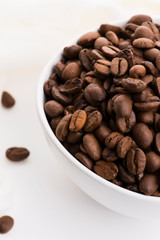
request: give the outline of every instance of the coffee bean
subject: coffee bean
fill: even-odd
[[[95,40],[99,37],[100,37],[100,34],[97,32],[89,32],[83,35],[78,39],[77,44],[82,46],[85,47],[91,47]]]
[[[83,110],[78,110],[74,112],[71,119],[69,127],[70,131],[77,132],[82,129],[85,124],[87,119],[87,115],[85,111]]]
[[[128,68],[128,62],[123,58],[114,58],[111,63],[111,73],[114,75],[119,77],[124,75],[126,72]]]
[[[155,37],[154,36],[153,32],[147,27],[143,25],[142,26],[138,26],[135,31],[134,34],[134,39],[143,38],[147,38],[153,40],[154,40]]]
[[[144,152],[139,148],[132,148],[134,149],[130,149],[127,154],[126,158],[126,162],[127,168],[130,173],[134,175],[137,175],[143,172],[146,166],[146,157]]]
[[[79,92],[81,90],[82,86],[82,80],[78,78],[74,78],[76,79],[67,80],[65,83],[65,84],[59,86],[59,90],[61,93],[68,94],[75,94]]]
[[[152,173],[155,172],[160,169],[160,156],[154,152],[152,151],[148,152],[146,154],[146,161],[147,159],[146,164],[146,169],[147,171]]]
[[[48,117],[49,117],[53,118],[58,116],[62,114],[64,110],[63,106],[59,103],[57,101],[51,100],[47,102],[46,102],[44,106],[44,109]]]
[[[66,47],[63,49],[63,55],[69,59],[78,59],[79,53],[82,49],[82,47],[78,45],[74,45]]]
[[[133,143],[132,139],[129,137],[127,136],[123,138],[118,142],[117,147],[117,154],[119,158],[125,158],[126,155],[129,149],[132,147]]]
[[[101,147],[98,141],[93,134],[85,134],[83,138],[83,145],[86,151],[91,158],[96,161],[100,159],[101,155]]]
[[[66,81],[71,79],[78,78],[80,74],[80,68],[78,64],[79,63],[73,62],[72,62],[67,65],[66,66],[63,71],[62,74],[62,78]]]
[[[48,80],[44,83],[44,93],[45,91],[46,95],[51,96],[52,94],[51,95],[51,90],[53,86],[58,86],[58,85],[57,81],[50,79]]]
[[[136,117],[134,112],[132,110],[132,112],[129,118],[121,117],[117,117],[116,120],[116,125],[118,129],[121,133],[126,133],[130,132],[133,126],[135,125],[136,121]]]
[[[112,44],[117,46],[119,44],[119,40],[116,34],[112,31],[107,31],[105,35],[107,39],[111,42],[112,42]]]
[[[118,157],[115,151],[114,150],[107,147],[105,147],[102,152],[102,158],[106,161],[115,161],[119,158]]]
[[[62,116],[58,116],[51,119],[53,120],[50,121],[50,125],[53,131],[55,131],[56,128],[58,124],[62,118]]]
[[[133,66],[131,69],[130,67],[129,74],[131,78],[137,78],[145,76],[146,72],[146,70],[144,66],[140,65],[137,65]]]
[[[102,122],[99,127],[95,130],[95,135],[101,143],[103,143],[106,137],[111,133],[111,129],[109,128],[105,122]]]
[[[101,49],[104,55],[109,58],[111,59],[115,57],[117,57],[117,56],[120,51],[118,48],[111,46],[103,46]]]
[[[127,25],[126,23],[125,30],[128,30],[134,33],[135,31],[138,26],[137,24],[132,23],[128,23]]]
[[[54,67],[54,70],[59,78],[61,79],[62,77],[62,73],[65,67],[65,64],[64,63],[60,61],[59,63],[58,61]]]
[[[99,37],[99,39],[98,37],[94,43],[94,48],[98,50],[102,50],[100,49],[104,46],[106,46],[110,45],[110,43],[105,37]]]
[[[123,135],[118,132],[113,132],[105,138],[105,145],[109,148],[115,148],[120,140],[123,138]]]
[[[1,101],[2,105],[6,108],[10,108],[14,106],[15,104],[15,100],[11,94],[5,91],[4,90],[2,94]]]
[[[73,95],[66,95],[62,93],[61,94],[59,90],[55,85],[53,88],[52,86],[51,92],[54,99],[60,103],[64,105],[66,105],[71,104],[73,99],[72,96]]]
[[[72,105],[67,105],[69,106],[65,107],[64,111],[64,115],[71,114],[72,114],[74,110],[74,106]]]
[[[145,26],[151,30],[153,34],[155,39],[158,40],[160,40],[160,34],[158,29],[154,23],[150,21],[146,21],[148,22],[145,22],[141,25],[144,26]]]
[[[87,120],[84,127],[84,131],[88,132],[92,132],[98,127],[99,127],[102,121],[102,114],[98,111],[97,110],[92,112],[88,115]]]
[[[119,95],[115,95],[113,99],[112,97],[113,103],[113,107],[114,111],[118,117],[130,117],[132,110],[132,101],[129,95],[121,94],[117,94]]]
[[[158,180],[156,176],[157,175],[151,174],[145,174],[143,178],[141,180],[139,184],[139,187],[140,191],[146,195],[151,195],[155,193],[158,189]]]
[[[141,122],[148,125],[152,125],[154,120],[154,117],[153,112],[149,111],[150,112],[137,112],[137,119]]]
[[[56,128],[55,135],[56,133],[56,136],[60,142],[64,142],[69,130],[69,126],[72,115],[73,114],[68,114],[66,115],[61,119]]]
[[[107,180],[111,180],[115,179],[118,173],[118,168],[116,164],[111,162],[107,162],[100,160],[99,161],[98,160],[94,166],[94,170],[98,175]]]
[[[12,217],[8,216],[4,216],[0,218],[0,233],[4,234],[10,231],[12,228],[14,224],[14,219]]]
[[[83,132],[81,131],[77,132],[68,132],[66,140],[67,140],[67,142],[72,144],[79,143],[81,141],[83,134]]]
[[[144,51],[144,57],[148,60],[152,62],[155,62],[156,58],[160,52],[159,51],[157,48],[150,48],[152,49],[148,49]]]
[[[123,167],[123,166],[119,164],[118,166],[119,170],[119,177],[122,182],[129,184],[135,183],[135,176],[134,176],[128,172],[128,170]]]
[[[89,56],[90,50],[88,49],[82,49],[79,54],[79,59],[82,65],[87,71],[91,71],[92,69],[92,68],[91,59],[90,61],[88,54]]]
[[[153,48],[155,45],[153,41],[147,38],[137,38],[139,39],[135,39],[133,42],[133,46],[137,48],[145,48],[143,49],[149,48]]]
[[[160,155],[160,132],[158,132],[155,137],[155,144],[156,150]]]
[[[160,97],[160,77],[154,79],[154,84],[155,90],[158,96]]]
[[[103,76],[109,76],[111,72],[110,69],[110,65],[111,63],[109,61],[105,60],[99,60],[94,64],[94,68],[95,72]]]
[[[153,75],[149,74],[146,74],[145,76],[140,79],[145,82],[147,84],[151,83],[153,80]]]
[[[142,148],[142,149],[146,149],[149,148],[153,140],[153,136],[151,131],[146,124],[142,123],[139,123],[135,124],[135,125],[132,130],[133,136],[134,139],[138,146]]]
[[[88,103],[94,106],[98,106],[102,101],[106,99],[106,93],[103,87],[102,86],[97,84],[92,83],[88,85],[84,90],[84,96]]]
[[[158,108],[156,107],[159,107],[160,103],[160,99],[158,97],[154,96],[152,97],[148,97],[144,102],[134,103],[134,106],[137,111],[141,111],[145,112],[148,111],[152,111]]]
[[[152,18],[150,16],[141,14],[137,14],[139,15],[135,15],[130,18],[128,22],[129,23],[135,23],[133,24],[141,25],[143,22],[150,21],[152,22]]]
[[[132,93],[135,93],[142,92],[146,87],[147,86],[146,83],[139,79],[133,78],[124,78],[121,82],[121,83],[123,87],[123,88]]]
[[[81,152],[77,152],[75,155],[75,159],[76,158],[86,167],[91,170],[92,170],[93,166],[93,160],[86,155],[86,154]]]
[[[160,72],[160,54],[158,54],[156,58],[156,66]]]
[[[109,24],[102,24],[99,29],[99,32],[103,35],[105,35],[106,32],[111,31],[112,31],[118,35],[121,31],[121,28],[118,26],[113,25]]]
[[[16,162],[24,160],[30,155],[30,153],[28,149],[21,147],[13,147],[6,150],[6,157],[10,160],[14,162]]]
[[[137,184],[128,184],[130,185],[126,185],[126,189],[127,189],[134,192],[139,192],[139,189]]]

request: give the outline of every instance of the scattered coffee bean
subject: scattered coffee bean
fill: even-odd
[[[28,149],[21,147],[13,147],[6,150],[6,157],[10,160],[14,162],[18,162],[23,160],[27,158],[30,154],[30,151],[29,153]]]
[[[12,217],[8,216],[4,216],[0,218],[0,233],[4,234],[10,231],[12,228],[14,224],[14,221]]]
[[[160,183],[158,174],[160,170],[160,58],[160,26],[152,22],[151,16],[145,15],[135,15],[129,19],[128,23],[123,26],[123,29],[118,26],[107,24],[102,24],[97,31],[87,33],[80,37],[75,45],[68,46],[63,49],[62,58],[53,67],[53,71],[44,84],[44,91],[46,98],[44,105],[44,109],[49,123],[53,131],[58,139],[69,152],[83,165],[103,178],[117,185],[133,191],[147,195],[160,196]]]
[[[2,105],[6,108],[10,108],[15,105],[15,100],[11,94],[5,91],[4,90],[2,94],[1,101]]]

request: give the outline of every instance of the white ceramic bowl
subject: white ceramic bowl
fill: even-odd
[[[52,57],[45,67],[40,77],[38,85],[37,94],[37,105],[39,116],[41,122],[46,136],[51,148],[53,152],[54,157],[62,166],[65,171],[72,180],[86,193],[91,197],[104,206],[113,210],[120,213],[130,216],[144,218],[149,217],[160,218],[160,198],[157,197],[145,196],[141,194],[130,191],[115,185],[97,175],[93,172],[88,169],[84,166],[69,153],[58,140],[52,131],[49,125],[45,115],[43,107],[45,99],[43,88],[44,83],[49,77],[56,62],[60,60],[63,48],[56,55]],[[118,22],[110,23],[116,25],[123,27],[126,21],[122,21]],[[67,46],[75,44],[78,38],[71,43],[64,45]],[[160,23],[160,20],[153,18],[153,22]],[[96,32],[97,28],[94,29]]]

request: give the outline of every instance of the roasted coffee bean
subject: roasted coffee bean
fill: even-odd
[[[135,15],[130,18],[128,22],[129,23],[135,23],[133,24],[141,25],[143,22],[150,21],[152,22],[152,18],[150,16],[141,14],[137,14],[139,15]]]
[[[78,110],[74,112],[71,119],[69,127],[69,130],[73,132],[77,132],[81,130],[85,124],[87,119],[87,115],[85,111],[83,110]]]
[[[115,161],[119,158],[118,157],[115,151],[114,150],[107,147],[105,147],[102,152],[102,158],[106,161]]]
[[[142,148],[142,149],[146,149],[149,148],[153,140],[153,136],[151,131],[146,124],[142,123],[139,123],[135,124],[135,125],[132,130],[133,137],[138,146]]]
[[[4,216],[0,218],[0,233],[4,234],[10,231],[12,228],[14,224],[14,219],[12,217],[8,216]]]
[[[76,158],[86,167],[91,170],[92,170],[93,166],[93,160],[86,155],[86,154],[82,152],[78,152],[75,154],[75,158]]]
[[[132,93],[136,93],[141,92],[146,88],[147,84],[141,80],[140,79],[132,78],[124,78],[121,82],[121,83],[123,87],[123,88]]]
[[[150,112],[137,112],[137,116],[136,114],[138,120],[143,123],[148,125],[152,125],[154,120],[154,117],[153,112],[149,111]]]
[[[71,104],[73,99],[72,96],[73,95],[66,95],[62,93],[61,94],[58,88],[54,86],[54,88],[53,86],[51,92],[54,99],[60,103],[64,105],[66,105]]]
[[[156,92],[159,97],[160,97],[160,77],[156,78],[154,80],[154,87]]]
[[[67,105],[69,106],[65,107],[64,111],[64,115],[71,114],[72,114],[74,110],[74,106],[72,105]]]
[[[145,174],[141,180],[139,184],[139,187],[140,191],[146,195],[151,195],[155,193],[158,189],[158,177],[157,179],[156,175],[152,174]]]
[[[100,160],[96,162],[94,166],[94,170],[98,175],[107,180],[111,180],[115,179],[118,173],[118,168],[116,164],[111,162],[106,162],[104,161]]]
[[[60,142],[64,142],[69,130],[69,126],[72,115],[73,114],[68,114],[66,115],[61,119],[56,128],[55,135],[56,133],[56,136]]]
[[[58,61],[54,67],[54,69],[59,78],[61,79],[63,70],[64,70],[65,66],[65,64],[64,63],[60,61],[59,63]]]
[[[151,73],[154,77],[156,75],[156,71],[155,67],[153,63],[149,61],[142,61],[141,64],[143,64],[148,72],[149,73]]]
[[[160,54],[158,54],[156,58],[156,66],[160,72]]]
[[[56,128],[58,124],[62,118],[62,116],[58,116],[51,119],[53,120],[50,121],[50,125],[53,131],[55,131]]]
[[[147,159],[146,164],[146,169],[147,171],[153,173],[151,172],[155,172],[160,169],[160,156],[154,152],[152,151],[148,152],[146,154],[146,161]]]
[[[88,132],[92,132],[98,127],[99,127],[102,121],[102,115],[99,111],[95,110],[97,111],[94,111],[89,114],[88,113],[87,120],[84,127],[84,131]]]
[[[67,64],[64,69],[62,73],[62,76],[63,80],[67,81],[68,80],[76,78],[78,78],[80,74],[80,68],[77,62],[72,62],[68,64]]]
[[[113,132],[105,138],[105,145],[109,148],[115,148],[120,140],[123,138],[123,135],[118,132]]]
[[[83,132],[81,131],[77,132],[68,132],[67,137],[66,139],[68,143],[74,144],[80,142],[83,135]]]
[[[132,101],[129,95],[121,94],[117,94],[119,95],[116,95],[112,98],[113,102],[113,107],[115,114],[116,112],[117,117],[130,117],[132,110]]]
[[[92,105],[94,106],[98,106],[102,101],[106,99],[106,93],[103,87],[102,86],[97,84],[92,83],[88,85],[84,90],[84,96],[87,102]]]
[[[142,26],[138,26],[135,31],[134,34],[134,39],[143,38],[147,38],[153,40],[154,40],[155,37],[154,36],[153,32],[147,27],[143,25]]]
[[[90,61],[88,54],[89,56],[90,50],[88,49],[82,49],[79,54],[79,59],[83,67],[88,71],[92,71],[92,70],[91,59]]]
[[[62,114],[64,110],[63,106],[59,103],[57,101],[51,100],[47,102],[46,102],[44,106],[44,109],[48,117],[53,118],[58,116]]]
[[[111,63],[111,73],[114,75],[119,77],[124,75],[126,72],[128,68],[128,62],[123,58],[114,58]]]
[[[97,60],[105,60],[106,61],[105,57],[103,56],[102,52],[96,49],[95,49],[91,51],[89,55],[90,60],[91,59],[93,63]]]
[[[137,175],[143,172],[145,168],[146,164],[146,157],[144,152],[139,148],[135,148],[131,149],[127,152],[126,161],[127,168],[130,173],[134,175]]]
[[[105,37],[99,37],[99,39],[98,37],[94,43],[94,48],[98,50],[102,50],[100,49],[104,46],[106,46],[110,45],[110,43]]]
[[[121,133],[126,133],[130,132],[133,126],[135,125],[136,121],[136,117],[134,112],[132,110],[132,112],[129,118],[121,117],[117,117],[116,119],[116,123],[117,127]]]
[[[101,143],[104,143],[106,137],[112,132],[110,128],[109,128],[105,122],[102,122],[99,127],[95,130],[95,135]]]
[[[155,112],[154,119],[154,127],[156,131],[160,131],[160,114],[156,113]]]
[[[106,32],[111,31],[112,31],[118,35],[121,31],[121,28],[118,26],[113,25],[109,24],[102,24],[99,29],[99,32],[103,35],[107,34],[106,33]]]
[[[80,149],[83,153],[87,154],[87,153],[83,145],[83,144],[80,145]]]
[[[132,139],[128,136],[127,136],[123,138],[118,142],[117,147],[117,154],[119,158],[125,158],[126,155],[129,149],[132,147],[133,143]]]
[[[117,47],[111,46],[103,46],[101,49],[104,55],[109,58],[111,59],[117,56],[120,51]]]
[[[133,66],[131,69],[130,67],[129,74],[131,78],[137,78],[145,76],[146,72],[146,70],[144,66],[142,65],[137,65]]]
[[[21,147],[13,147],[6,150],[6,157],[10,160],[14,162],[18,162],[23,160],[27,158],[30,154],[29,150],[25,148]]]
[[[51,90],[53,86],[58,86],[58,85],[57,81],[50,79],[48,80],[44,83],[44,93],[45,91],[46,95],[51,96],[52,94],[51,95]]]
[[[110,63],[111,65],[110,61],[104,60],[99,60],[94,64],[94,68],[95,72],[103,76],[109,76],[111,72],[110,69]]]
[[[156,150],[160,155],[160,132],[158,132],[155,137],[155,144]]]
[[[160,34],[158,29],[154,23],[150,21],[146,21],[148,22],[145,22],[141,25],[144,26],[145,26],[151,30],[153,34],[155,39],[158,40],[160,40]]]
[[[15,104],[15,100],[11,94],[5,91],[4,90],[2,94],[1,101],[2,105],[6,108],[10,108],[14,106]]]
[[[150,48],[152,49],[148,49],[144,51],[144,57],[148,60],[152,62],[155,62],[156,58],[160,52],[159,51],[157,48]]]
[[[112,44],[117,46],[119,44],[119,40],[116,34],[112,31],[107,31],[105,35],[106,37]]]
[[[145,88],[142,92],[134,94],[133,98],[134,102],[142,102],[147,101],[145,100],[149,97],[155,96],[155,94],[153,90],[151,88],[147,87],[148,88]]]
[[[84,47],[88,47],[92,46],[95,40],[99,37],[100,37],[100,34],[97,32],[89,32],[83,35],[78,39],[77,44],[82,46]]]
[[[137,48],[143,48],[144,49],[148,48],[152,48],[156,45],[154,43],[151,39],[145,38],[137,38],[139,39],[135,39],[133,42],[133,46]]]
[[[145,112],[148,111],[152,111],[158,108],[156,107],[159,107],[160,103],[160,99],[156,96],[152,96],[154,97],[148,97],[144,102],[134,103],[134,106],[137,111],[141,111]]]
[[[145,76],[140,79],[142,80],[147,84],[151,83],[153,80],[153,75],[149,74],[146,74]]]
[[[84,110],[87,114],[88,115],[92,112],[97,110],[97,107],[92,106],[88,106],[84,108]]]
[[[125,30],[128,30],[134,33],[136,29],[138,26],[138,25],[133,23],[129,23],[125,26]]]
[[[128,170],[121,165],[120,164],[118,165],[119,171],[119,175],[118,175],[120,180],[125,183],[130,184],[135,183],[135,176],[134,176],[128,172]]]
[[[130,40],[128,40],[120,39],[119,41],[119,45],[118,46],[120,50],[124,50],[127,49],[127,48],[130,44],[131,43]],[[119,56],[119,55],[118,54],[118,56]]]
[[[59,90],[61,93],[68,94],[75,94],[79,92],[81,90],[82,86],[82,80],[78,78],[74,78],[76,79],[67,80],[65,83],[65,84],[59,86]]]
[[[101,151],[102,153],[101,147],[98,141],[94,135],[92,134],[85,134],[83,138],[83,145],[87,153],[92,159],[96,161],[100,159],[101,157]]]
[[[66,47],[63,49],[63,55],[69,59],[78,59],[79,53],[82,49],[82,47],[78,45],[74,45]]]

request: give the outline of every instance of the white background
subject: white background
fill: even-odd
[[[0,236],[0,240],[50,240],[55,239],[62,240],[66,240],[129,239],[159,239],[159,223],[153,219],[139,220],[120,215],[109,210],[100,205],[86,195],[70,181],[56,161],[56,156],[53,156],[44,137],[37,115],[35,103],[35,93],[38,79],[43,67],[52,55],[75,37],[88,29],[109,21],[124,19],[136,13],[147,13],[155,16],[159,15],[160,1],[138,1],[140,0],[128,1],[119,0],[111,1],[86,0],[72,1],[30,0],[23,1],[17,0],[0,0],[0,91],[5,90],[10,91],[15,97],[17,102],[14,108],[7,110],[0,106],[0,172],[6,173],[7,177],[0,177],[0,215],[9,214],[13,216],[15,220],[15,226],[8,234]],[[24,146],[31,150],[31,155],[26,161],[18,163],[9,162],[5,157],[5,150],[13,146]],[[11,187],[6,198],[7,184],[9,178]],[[11,191],[13,195],[13,200],[10,196]],[[7,204],[8,209],[5,208]]]

